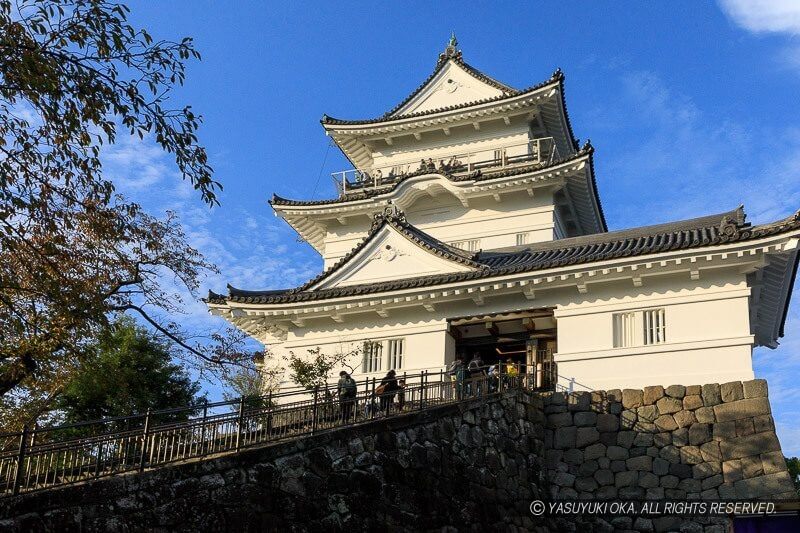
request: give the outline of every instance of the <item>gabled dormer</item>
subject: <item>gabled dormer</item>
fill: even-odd
[[[473,250],[498,248],[607,231],[595,185],[591,145],[579,148],[570,126],[564,100],[564,77],[560,69],[542,83],[520,90],[496,80],[466,63],[453,35],[428,79],[381,117],[362,120],[342,120],[323,115],[322,125],[355,168],[333,174],[339,189],[339,198],[313,201],[287,200],[276,195],[271,202],[275,211],[298,231],[299,235],[323,255],[326,268],[341,260],[368,232],[371,217],[391,203],[403,209],[411,223],[443,242]]]

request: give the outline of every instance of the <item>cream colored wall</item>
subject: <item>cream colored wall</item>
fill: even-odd
[[[552,194],[546,190],[539,190],[532,199],[525,191],[503,195],[500,202],[491,197],[484,197],[473,200],[467,209],[447,192],[434,198],[426,197],[418,200],[405,212],[408,221],[421,230],[444,242],[480,239],[480,249],[502,248],[516,245],[516,233],[529,232],[529,243],[553,240],[555,230]],[[366,216],[349,219],[346,226],[332,224],[325,240],[325,269],[353,249],[365,236],[371,223]]]
[[[649,385],[693,384],[753,379],[751,356],[753,339],[750,333],[748,303],[749,289],[742,274],[735,270],[701,271],[701,280],[693,281],[686,272],[645,279],[641,287],[634,287],[630,279],[608,284],[590,285],[587,294],[580,294],[575,287],[537,291],[535,300],[528,300],[520,293],[494,296],[487,292],[482,307],[467,299],[450,302],[437,302],[435,312],[426,311],[421,305],[390,311],[390,318],[380,318],[373,312],[347,316],[343,325],[320,319],[320,325],[292,328],[286,341],[271,350],[279,356],[292,350],[297,354],[304,354],[306,349],[318,346],[328,353],[345,349],[351,343],[401,337],[406,339],[406,369],[439,368],[454,358],[455,343],[446,332],[447,318],[554,307],[557,324],[558,347],[555,357],[563,384],[569,377],[592,389],[639,388]],[[646,309],[664,307],[666,315],[666,343],[614,349],[612,316],[616,312]],[[364,377],[358,364],[357,378]]]
[[[735,272],[718,272],[714,275],[706,274],[700,281],[667,277],[659,281],[645,282],[641,288],[630,287],[625,283],[603,287],[602,291],[592,291],[571,303],[559,307],[556,311],[558,323],[558,352],[555,358],[562,376],[571,377],[592,389],[628,387],[637,388],[650,385],[690,384],[753,379],[751,355],[753,342],[749,324],[749,291],[743,275]],[[666,343],[618,348],[613,347],[613,314],[619,312],[638,311],[664,307],[666,327]]]

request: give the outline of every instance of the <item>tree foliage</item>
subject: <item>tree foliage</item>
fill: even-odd
[[[183,368],[174,363],[170,344],[137,325],[129,318],[123,318],[101,334],[96,344],[91,346],[80,372],[67,383],[53,406],[61,413],[65,422],[69,423],[142,413],[148,409],[157,410],[184,407],[199,403],[200,387]]]
[[[790,458],[785,458],[785,459],[790,476],[794,484],[796,491],[800,497],[800,458],[796,457],[792,457]]]
[[[296,384],[309,390],[326,385],[335,370],[347,369],[351,374],[354,370],[353,361],[360,360],[363,350],[361,346],[357,346],[349,351],[339,350],[331,354],[324,354],[318,346],[307,350],[307,355],[303,357],[297,356],[291,351],[286,359],[290,379]]]
[[[148,214],[136,203],[121,196],[103,175],[101,146],[114,143],[119,134],[147,137],[173,156],[178,170],[210,207],[216,204],[220,185],[213,180],[205,149],[198,143],[197,132],[201,119],[189,107],[171,106],[170,92],[184,81],[186,62],[200,57],[189,37],[179,41],[157,40],[129,23],[127,6],[100,0],[0,0],[0,399],[10,394],[31,394],[46,398],[46,389],[58,389],[71,371],[80,366],[87,342],[96,337],[116,313],[134,312],[200,362],[216,367],[228,362],[245,360],[246,354],[234,348],[240,339],[221,334],[211,344],[194,341],[174,323],[162,318],[182,311],[181,291],[195,295],[201,275],[213,269],[189,243],[174,213],[160,219]],[[178,288],[164,289],[163,279],[176,282]]]

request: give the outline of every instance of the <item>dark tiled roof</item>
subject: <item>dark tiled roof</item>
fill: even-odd
[[[245,297],[233,295],[224,298],[210,292],[209,303],[236,302],[258,304],[278,304],[320,300],[431,286],[441,284],[507,275],[611,259],[644,255],[745,241],[800,229],[800,212],[781,221],[752,227],[746,223],[743,207],[729,212],[687,220],[612,232],[564,239],[508,249],[480,252],[468,260],[476,265],[471,271],[401,279],[384,282],[316,290],[306,290],[316,279],[298,288],[280,292],[269,291],[262,293],[254,291]],[[432,237],[428,236],[431,243],[440,243]],[[425,234],[414,228],[415,235]]]
[[[274,194],[269,203],[274,206],[307,206],[336,204],[367,199],[391,192],[408,179],[422,175],[437,174],[455,182],[468,181],[474,181],[479,182],[522,174],[554,167],[593,153],[594,149],[590,144],[586,144],[582,149],[569,156],[545,165],[539,164],[533,164],[510,168],[494,170],[478,170],[472,173],[452,174],[438,169],[434,171],[426,170],[421,170],[405,174],[390,184],[366,188],[339,198],[319,200],[297,200],[287,199]],[[596,195],[596,182],[592,183]],[[598,207],[600,202],[597,197]],[[605,222],[603,217],[603,226]]]
[[[482,99],[470,102],[423,111],[399,115],[392,115],[418,93],[438,71],[438,69],[409,97],[387,114],[380,117],[371,119],[351,120],[338,119],[324,114],[320,122],[324,125],[362,125],[386,122],[391,122],[409,118],[413,118],[466,108],[481,104],[495,102],[534,92],[551,84],[558,82],[562,89],[563,95],[563,73],[557,69],[550,78],[540,83],[521,90],[514,90],[489,98]]]

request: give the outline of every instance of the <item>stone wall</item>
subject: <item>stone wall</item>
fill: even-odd
[[[489,401],[452,405],[325,433],[299,441],[244,451],[240,454],[177,465],[135,475],[126,475],[0,501],[0,531],[104,531],[108,530],[265,531],[417,531],[449,527],[463,531],[506,530],[517,527],[536,529],[528,508],[530,501],[544,497],[541,399],[518,393]]]
[[[566,394],[555,393],[544,396],[546,465],[551,497],[555,499],[594,498],[631,500],[636,499],[712,500],[727,499],[790,499],[796,497],[774,428],[765,380],[692,386],[648,387],[643,390],[630,389]],[[652,520],[623,518],[616,525],[625,529],[649,530],[654,524]],[[655,523],[655,530],[665,530],[680,524],[676,519],[664,518]]]
[[[774,499],[795,497],[775,433],[764,380],[747,382],[585,393],[535,395],[519,392],[488,400],[445,406],[323,433],[303,439],[228,455],[11,498],[0,499],[0,531],[143,531],[371,531],[375,530],[542,531],[728,531],[727,519],[674,517],[534,517],[528,509],[531,501],[585,498],[632,499]]]

